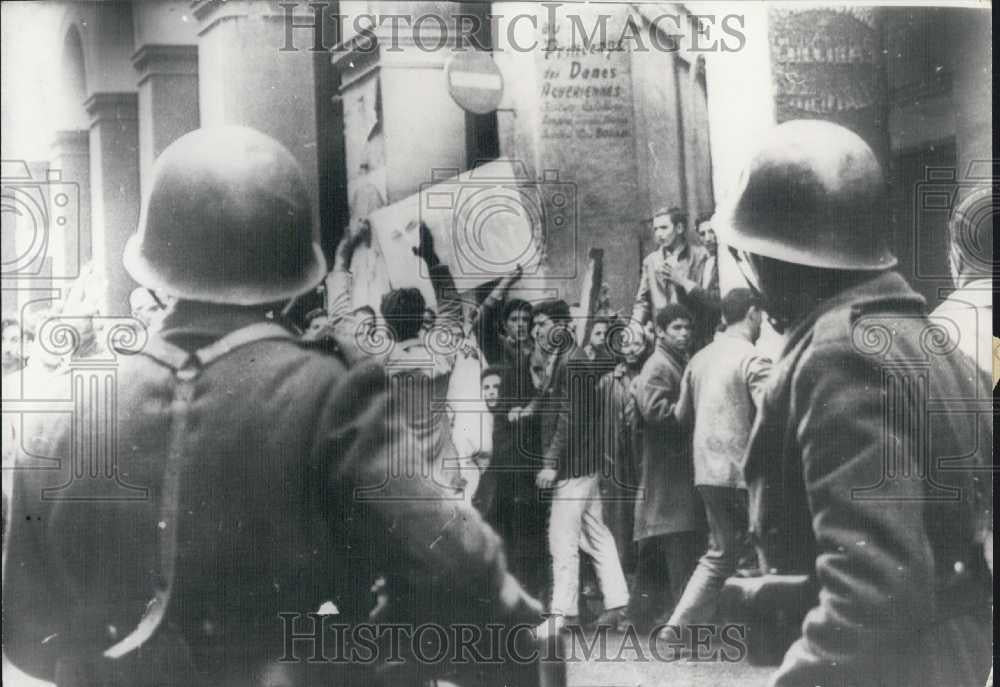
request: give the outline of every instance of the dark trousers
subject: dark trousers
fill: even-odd
[[[693,624],[709,623],[715,620],[719,594],[727,578],[735,572],[745,543],[748,524],[747,491],[739,488],[698,485],[697,489],[702,497],[709,527],[709,548],[701,557],[668,623],[677,626]]]
[[[683,592],[686,584],[695,566],[702,547],[703,537],[695,530],[649,537],[640,541],[638,547],[635,589],[631,597],[630,616],[634,623],[642,626],[666,621]]]

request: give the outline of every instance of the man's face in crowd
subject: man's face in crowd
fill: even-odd
[[[597,348],[604,347],[606,340],[608,327],[607,323],[601,322],[593,325],[590,336],[589,342],[592,347]]]
[[[481,383],[481,389],[482,397],[486,404],[487,408],[494,409],[498,403],[500,395],[500,385],[501,383],[500,376],[491,374],[484,377]]]
[[[541,346],[545,351],[549,348],[548,343],[555,327],[555,322],[545,314],[538,314],[533,317],[531,334],[537,346]]]
[[[434,310],[430,308],[425,308],[423,315],[423,327],[425,331],[429,331],[434,325],[436,318],[436,314]]]
[[[520,309],[510,313],[505,323],[507,336],[517,341],[524,341],[530,337],[531,318],[526,310]]]
[[[653,227],[654,239],[659,247],[668,247],[672,245],[675,239],[675,227],[668,214],[661,214],[653,218]]]
[[[20,364],[21,358],[21,330],[20,326],[16,324],[12,324],[3,329],[2,334],[2,364],[5,369],[11,368]]]
[[[133,292],[130,298],[131,313],[132,317],[138,320],[146,327],[151,329],[158,328],[166,314],[165,306],[158,302],[155,296],[147,289],[140,288]]]
[[[710,221],[705,221],[700,224],[698,230],[699,235],[703,243],[711,255],[717,255],[718,246],[718,242],[716,234],[712,226]]]
[[[622,349],[622,355],[626,364],[634,367],[640,362],[645,346],[645,342],[634,336],[630,336],[623,342]]]
[[[323,332],[329,322],[329,317],[321,315],[315,317],[310,321],[306,331],[303,333],[303,339],[310,341],[315,341],[321,338]]]
[[[682,318],[672,320],[665,329],[657,328],[657,335],[662,343],[672,350],[680,352],[686,351],[690,342],[691,334],[691,324],[690,320]]]

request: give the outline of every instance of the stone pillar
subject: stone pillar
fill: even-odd
[[[949,9],[947,16],[950,27],[947,37],[951,52],[951,68],[953,76],[953,110],[955,115],[958,179],[975,183],[987,182],[998,173],[991,163],[993,156],[992,123],[992,61],[991,57],[992,33],[989,7],[985,9]]]
[[[709,123],[714,185],[718,204],[723,205],[735,190],[738,176],[756,139],[774,124],[796,118],[818,118],[842,124],[862,136],[885,162],[888,148],[886,89],[881,41],[882,16],[878,8],[818,6],[772,8],[748,5],[739,7],[745,43],[735,52],[717,51],[706,54]],[[723,293],[745,283],[726,251],[720,251],[720,277]],[[705,11],[727,13],[732,7],[707,5]],[[761,97],[761,93],[771,93],[773,97]]]
[[[777,8],[747,4],[739,7],[745,41],[738,51],[715,51],[706,55],[708,109],[714,185],[718,206],[724,206],[735,192],[739,175],[756,140],[773,125],[792,119],[809,118],[828,120],[845,126],[864,138],[884,163],[888,152],[887,104],[881,41],[882,14],[878,8],[818,6]],[[721,292],[746,285],[727,249],[719,253]],[[780,338],[767,326],[758,346],[775,356],[780,350]],[[732,9],[731,5],[705,5],[704,13],[728,14]]]
[[[392,203],[418,192],[423,184],[449,177],[467,168],[466,131],[466,114],[449,95],[443,69],[457,44],[465,46],[467,37],[448,35],[457,26],[453,13],[462,9],[459,2],[386,2],[378,4],[377,11],[386,16],[407,16],[410,22],[402,22],[394,29],[389,21],[375,28],[369,35],[353,35],[333,49],[333,63],[341,77],[340,97],[343,103],[348,189],[353,214],[366,214],[373,197],[380,197],[383,203]],[[355,16],[346,16],[345,27],[353,27]]]
[[[60,262],[54,268],[55,275],[69,277],[78,274],[81,266],[92,259],[94,250],[91,233],[90,143],[88,130],[66,130],[56,132],[51,153],[50,169],[60,171],[60,183],[72,185],[76,190],[75,196],[77,203],[73,206],[67,206],[66,221],[62,230],[62,251],[53,257]]]
[[[637,82],[642,72],[635,68],[628,46],[619,49],[618,40],[635,18],[629,4],[547,4],[495,2],[492,13],[501,17],[497,32],[496,59],[510,91],[499,115],[501,156],[519,159],[542,188],[564,185],[576,210],[570,222],[551,221],[558,216],[545,217],[543,280],[534,284],[571,303],[579,298],[591,247],[604,249],[604,269],[614,306],[629,312],[639,276],[641,226],[646,212],[639,167],[650,156],[638,147],[637,122],[645,122],[643,106],[647,105]],[[663,117],[663,106],[654,106]]]
[[[91,117],[90,140],[90,167],[92,232],[95,265],[107,280],[106,315],[128,314],[128,295],[136,285],[124,270],[122,258],[125,241],[136,231],[140,207],[137,97],[135,93],[112,92],[92,94],[84,103]]]
[[[137,87],[138,93],[140,180],[144,192],[152,165],[164,148],[184,134],[199,127],[198,70],[198,56],[197,47],[193,45],[163,45],[149,44],[140,48],[131,59],[139,75]]]
[[[777,123],[793,119],[823,119],[843,125],[865,139],[886,166],[889,147],[887,98],[882,40],[882,10],[874,7],[813,6],[801,8],[770,8],[768,38],[771,49],[772,80],[774,87]]]
[[[201,127],[231,124],[252,127],[274,138],[287,147],[303,167],[314,208],[318,200],[318,180],[315,66],[312,37],[296,31],[291,45],[286,51],[286,11],[277,3],[255,1],[233,2],[199,0],[193,3],[193,11],[200,24],[198,50],[198,103]],[[300,23],[314,20],[312,10],[304,3],[294,3],[294,21]]]

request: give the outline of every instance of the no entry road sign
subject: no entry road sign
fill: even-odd
[[[449,92],[457,104],[465,110],[477,114],[485,114],[493,111],[499,106],[503,92],[503,78],[490,53],[479,51],[473,51],[454,54],[444,68]]]

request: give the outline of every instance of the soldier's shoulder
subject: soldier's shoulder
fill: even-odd
[[[841,304],[822,313],[816,318],[809,336],[809,348],[814,349],[836,348],[845,346],[849,346],[858,320],[862,313],[850,304]]]

